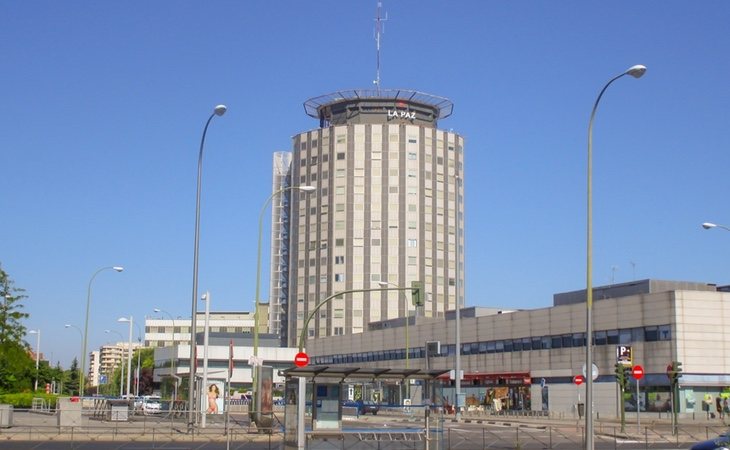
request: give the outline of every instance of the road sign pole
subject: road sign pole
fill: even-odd
[[[636,378],[636,397],[637,419],[637,433],[640,434],[640,399],[639,378]]]

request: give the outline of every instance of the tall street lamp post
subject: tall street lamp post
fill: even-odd
[[[168,312],[159,308],[154,308],[154,312],[167,314],[170,318],[172,322],[172,353],[170,357],[170,374],[173,381],[173,393],[172,397],[173,405],[176,400],[178,385],[178,379],[176,375],[174,365],[174,361],[177,356],[177,345],[175,339],[175,325],[173,316]]]
[[[135,396],[138,397],[139,395],[140,373],[141,365],[142,334],[139,322],[136,322],[135,325],[138,331],[137,364],[135,379]]]
[[[456,261],[455,280],[455,290],[456,296],[455,300],[456,310],[455,325],[456,329],[455,342],[455,419],[460,422],[461,419],[462,398],[461,389],[461,315],[462,306],[460,296],[460,268],[461,264],[460,255],[460,236],[459,232],[460,228],[459,214],[460,210],[459,202],[461,189],[461,177],[457,174],[455,178],[456,184],[455,207],[456,208],[455,217],[456,222],[455,233],[455,257]]]
[[[132,353],[133,319],[132,315],[129,317],[123,317],[118,319],[118,322],[125,323],[129,323],[129,329],[128,350],[127,371],[126,388],[127,398],[129,398],[131,393],[130,388],[131,373]]]
[[[121,357],[120,362],[120,372],[119,395],[120,399],[123,395],[123,385],[125,377],[124,358],[124,350],[122,345],[120,353]],[[123,336],[118,331],[114,330],[109,330],[105,330],[106,334],[113,333],[119,336],[120,340],[119,342],[123,342]]]
[[[261,267],[262,238],[263,228],[264,214],[275,196],[289,190],[298,190],[307,193],[313,192],[316,188],[312,186],[287,186],[274,192],[267,198],[262,207],[259,215],[258,226],[257,261],[254,304],[254,320],[253,343],[253,356],[252,361],[254,365],[252,381],[253,381],[254,406],[256,411],[255,417],[258,417],[258,411],[260,411],[260,397],[257,390],[259,359],[258,361],[259,333],[260,322],[259,315]]]
[[[76,329],[79,333],[81,339],[82,345],[83,343],[83,334],[81,330],[76,326],[72,324],[64,324],[65,328],[72,328]],[[80,392],[81,387],[79,385],[79,394]],[[83,352],[80,357],[83,358]],[[79,368],[80,375],[81,373],[81,369]],[[80,382],[81,378],[79,375],[79,380]]]
[[[88,338],[88,328],[90,307],[92,292],[92,284],[97,275],[102,271],[111,269],[117,272],[121,272],[125,269],[120,266],[110,266],[106,267],[103,267],[97,270],[92,276],[88,284],[86,308],[85,320],[82,349],[81,360],[80,394],[83,398],[85,387],[84,379],[86,372],[86,357]]]
[[[635,65],[608,81],[601,90],[594,104],[589,121],[588,134],[587,179],[587,252],[586,275],[586,373],[586,400],[585,411],[586,429],[585,446],[586,450],[593,450],[594,439],[593,424],[593,410],[592,406],[593,396],[592,390],[593,384],[593,359],[592,348],[593,342],[592,331],[592,305],[593,301],[592,282],[592,138],[594,118],[600,101],[607,88],[616,80],[626,75],[630,75],[638,79],[648,70],[642,65]]]
[[[29,334],[36,334],[36,355],[35,362],[36,374],[35,378],[34,391],[38,390],[39,366],[40,345],[41,329],[31,330],[30,329]]]
[[[255,289],[254,322],[253,348],[254,360],[258,357],[259,338],[259,318],[260,288],[261,266],[262,239],[264,214],[275,196],[286,191],[295,189],[307,193],[313,192],[316,188],[312,186],[288,186],[272,193],[266,200],[263,205],[259,215],[258,228],[257,260],[256,279]]]
[[[196,360],[195,343],[198,291],[198,270],[199,248],[200,222],[201,191],[202,185],[202,168],[204,145],[208,127],[213,117],[225,114],[227,107],[224,105],[217,105],[209,117],[205,125],[200,143],[198,163],[196,201],[193,272],[193,276],[190,339],[190,368],[188,402],[188,428],[191,429],[195,421],[194,409]]]

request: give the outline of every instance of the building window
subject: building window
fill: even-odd
[[[344,240],[343,238],[339,238],[335,240],[335,243],[336,247],[343,247],[344,245]]]
[[[344,264],[345,260],[345,256],[341,255],[337,255],[339,256],[335,256],[335,264]]]
[[[343,152],[339,152],[335,155],[337,156],[337,160],[344,160],[345,158],[345,153]]]
[[[344,282],[345,280],[345,274],[339,273],[341,274],[335,274],[335,282]]]
[[[407,244],[408,247],[413,248],[417,247],[417,239],[408,239]]]

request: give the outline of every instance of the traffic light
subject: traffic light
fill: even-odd
[[[624,391],[628,391],[630,388],[631,380],[633,379],[632,370],[631,366],[624,366]]]
[[[424,306],[424,293],[423,282],[419,281],[412,281],[411,286],[412,302],[414,306]]]
[[[678,384],[678,381],[681,376],[682,368],[682,363],[678,361],[672,361],[671,366],[671,370],[669,373],[670,380],[671,384],[675,385]]]
[[[615,366],[615,371],[616,381],[620,388],[624,391],[627,389],[629,380],[628,375],[626,371],[626,367],[622,364],[616,363]]]

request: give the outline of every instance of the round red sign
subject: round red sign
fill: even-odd
[[[582,375],[576,375],[575,377],[574,375],[573,382],[578,386],[585,382],[585,377]]]
[[[294,364],[298,367],[304,367],[308,365],[310,360],[308,355],[304,352],[300,352],[295,355],[294,362]]]
[[[639,380],[643,378],[644,376],[644,370],[642,366],[640,365],[635,365],[632,369],[632,375],[634,379]]]

